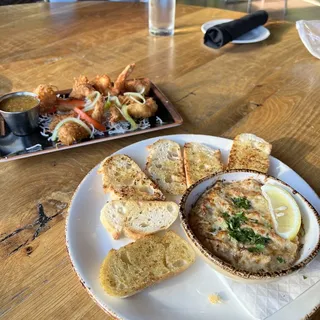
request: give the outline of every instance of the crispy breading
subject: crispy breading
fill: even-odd
[[[155,101],[151,98],[146,99],[146,103],[144,104],[140,104],[135,102],[131,100],[127,97],[119,96],[120,103],[124,103],[128,105],[128,113],[132,118],[137,119],[148,118],[155,115],[156,111],[157,111],[158,107]],[[110,122],[114,123],[115,122],[123,121],[125,119],[124,118],[121,113],[115,105],[112,105],[109,110],[110,112]]]
[[[94,87],[90,84],[88,78],[85,76],[81,75],[77,78],[74,78],[74,82],[72,91],[69,96],[70,98],[83,99],[87,97],[95,91]]]
[[[133,103],[128,106],[128,112],[130,116],[137,119],[142,118],[148,118],[155,115],[156,111],[157,111],[158,107],[156,103],[152,98],[147,98],[145,104]]]
[[[65,145],[70,145],[76,142],[89,137],[90,136],[86,129],[83,128],[83,127],[76,123],[72,122],[68,122],[63,125],[59,130],[58,135],[58,139]],[[71,112],[71,113],[63,115],[55,115],[49,127],[50,131],[52,132],[58,123],[62,120],[66,118],[75,117],[75,113]]]
[[[104,99],[102,95],[101,95],[97,101],[93,110],[91,117],[95,120],[101,123],[103,122],[104,114]]]
[[[90,81],[90,83],[95,89],[96,90],[100,92],[101,94],[106,96],[110,91],[111,94],[112,90],[112,82],[109,76],[105,74],[103,75],[97,75],[94,79]]]
[[[51,85],[40,84],[34,91],[34,92],[38,97],[40,101],[40,114],[42,114],[46,113],[55,106],[57,101],[57,97],[55,92],[54,89],[55,87]]]

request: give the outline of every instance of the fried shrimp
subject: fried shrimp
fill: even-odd
[[[156,101],[150,98],[151,82],[148,78],[128,80],[135,67],[135,62],[127,65],[114,82],[107,74],[97,75],[90,80],[84,75],[75,78],[71,92],[65,91],[58,92],[52,85],[39,85],[35,91],[40,100],[41,115],[39,123],[42,130],[41,134],[47,137],[47,133],[51,132],[50,140],[55,141],[59,140],[65,145],[70,145],[89,137],[93,138],[101,133],[105,134],[107,131],[111,134],[121,132],[133,131],[139,129],[145,129],[151,126],[148,119],[156,114],[158,107]],[[113,126],[109,124],[123,121],[123,123]]]
[[[109,120],[111,123],[115,123],[120,121],[124,121],[125,120],[118,108],[116,106],[112,105],[109,110],[110,114],[110,116]]]
[[[125,82],[128,77],[133,71],[135,67],[135,64],[133,63],[126,66],[126,67],[120,74],[116,80],[113,87],[112,92],[115,95],[117,95],[125,91]]]
[[[40,84],[34,91],[34,92],[38,97],[40,101],[40,113],[43,114],[48,112],[55,106],[57,101],[57,97],[54,89],[58,89],[55,86],[49,85]]]
[[[119,101],[123,104],[128,105],[128,110],[127,108],[128,113],[131,117],[136,119],[147,118],[154,116],[158,108],[158,107],[155,101],[151,98],[146,99],[146,102],[143,104],[135,102],[128,97],[120,96],[119,97]],[[110,108],[110,119],[109,119],[112,123],[121,121],[125,120],[118,108],[114,105],[113,104]]]
[[[70,98],[81,99],[88,97],[91,94],[95,91],[94,87],[90,84],[88,78],[85,76],[82,75],[77,78],[74,78],[74,82],[73,86],[72,91],[69,96]]]
[[[83,127],[76,123],[72,122],[67,122],[59,129],[58,136],[59,141],[60,141],[65,145],[70,145],[74,143],[75,142],[80,141],[90,136],[87,130],[86,131]],[[55,115],[49,127],[50,131],[53,132],[57,124],[62,120],[72,117],[76,117],[76,113],[72,112],[71,113],[62,115]]]
[[[128,112],[131,117],[136,118],[148,118],[155,115],[156,111],[157,111],[158,107],[156,103],[152,98],[147,98],[145,104],[133,103],[128,105]]]
[[[125,91],[130,92],[136,92],[140,93],[144,95],[148,95],[149,91],[150,91],[151,83],[149,79],[147,78],[143,79],[134,79],[125,81]]]
[[[97,75],[94,79],[90,81],[90,84],[98,91],[103,95],[107,96],[109,92],[112,92],[112,84],[111,80],[108,75],[104,74],[105,75]]]
[[[104,115],[104,99],[102,95],[101,94],[97,101],[94,107],[91,117],[95,120],[101,123],[103,121]]]

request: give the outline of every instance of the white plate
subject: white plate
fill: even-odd
[[[266,28],[262,26],[260,26],[256,28],[241,36],[235,40],[232,41],[232,43],[239,44],[245,44],[258,42],[262,41],[266,39],[270,36],[270,31]],[[201,27],[202,32],[205,33],[210,27],[227,22],[233,21],[235,19],[222,19],[218,20],[214,20],[204,23]]]
[[[83,180],[76,191],[70,205],[66,226],[66,237],[67,245],[73,266],[81,281],[95,301],[104,309],[120,319],[133,320],[161,320],[165,319],[188,320],[236,319],[238,320],[253,319],[236,299],[234,295],[226,289],[223,283],[212,268],[198,258],[193,266],[180,275],[149,288],[138,294],[126,299],[113,298],[105,294],[99,283],[99,271],[100,265],[111,248],[118,248],[130,242],[127,238],[115,242],[104,229],[99,220],[100,210],[110,196],[103,194],[101,176],[97,174],[98,164]],[[320,209],[320,201],[317,195],[305,181],[291,169],[280,161],[271,156],[270,174],[286,182],[307,198],[318,212]],[[300,319],[308,313],[319,303],[317,293],[320,288],[320,282],[294,301],[273,315],[270,319]],[[224,162],[226,162],[232,141],[227,139],[202,135],[174,135],[160,137],[171,139],[177,142],[182,146],[186,142],[200,142],[221,150]],[[134,159],[144,169],[147,154],[146,146],[161,138],[157,137],[139,142],[120,150],[115,154],[126,154]],[[208,294],[219,293],[226,302],[218,305],[212,305],[208,300]],[[184,237],[179,221],[176,221],[172,229]],[[179,197],[174,197],[177,202]]]

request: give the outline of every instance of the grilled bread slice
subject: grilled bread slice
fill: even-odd
[[[132,159],[126,155],[119,154],[119,155],[110,156],[103,161],[98,172],[102,174],[103,186],[105,192],[112,192],[115,198],[121,199],[123,198],[127,199],[146,200],[164,200],[165,198],[160,189],[152,182]]]
[[[149,152],[147,160],[146,169],[149,175],[154,182],[158,184],[161,190],[170,194],[175,195],[179,195],[184,193],[186,189],[186,181],[181,150],[179,144],[173,141],[165,139],[161,139],[156,142],[148,146],[148,152]]]
[[[132,295],[150,286],[180,273],[187,269],[195,260],[195,253],[187,242],[170,230],[164,236],[152,235],[144,237],[117,250],[111,249],[102,264],[100,270],[100,281],[102,286],[106,293],[112,296],[124,298]]]
[[[221,161],[221,152],[217,149],[215,150],[207,146],[200,143],[195,142],[185,143],[183,151],[184,151],[184,164],[186,175],[187,187],[189,187],[196,182],[205,177],[209,175],[223,170],[223,165]]]
[[[158,232],[171,226],[178,216],[179,208],[177,204],[173,202],[157,201],[146,201],[124,200],[114,200],[105,204],[105,205],[101,211],[100,218],[101,222],[114,239],[119,239],[124,231],[125,235],[132,239],[138,239],[144,236]]]
[[[253,134],[244,133],[235,137],[229,156],[228,163],[228,169],[246,169],[255,170],[263,173],[267,173],[269,166],[269,156],[271,152],[272,146],[271,144]]]

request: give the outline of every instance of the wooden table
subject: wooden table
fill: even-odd
[[[274,21],[269,23],[270,38],[263,42],[249,45],[228,45],[217,51],[203,46],[200,27],[203,22],[216,18],[237,18],[243,14],[215,9],[178,5],[175,37],[157,38],[148,36],[147,23],[147,10],[145,4],[80,2],[75,4],[38,4],[0,7],[0,93],[19,90],[31,90],[41,83],[55,84],[61,89],[71,87],[73,77],[83,74],[91,77],[98,73],[107,73],[115,77],[126,64],[135,61],[137,65],[135,76],[148,76],[164,91],[181,113],[185,121],[183,126],[163,132],[138,136],[6,163],[0,165],[0,202],[1,206],[0,225],[0,314],[2,319],[104,319],[108,318],[83,289],[71,267],[65,246],[64,229],[68,203],[77,186],[90,169],[111,153],[134,142],[161,134],[188,133],[198,133],[232,138],[243,131],[255,133],[273,144],[272,154],[295,170],[319,193],[320,189],[320,62],[309,54],[298,37],[294,24]],[[43,206],[45,215],[38,213],[37,206],[40,202]]]

